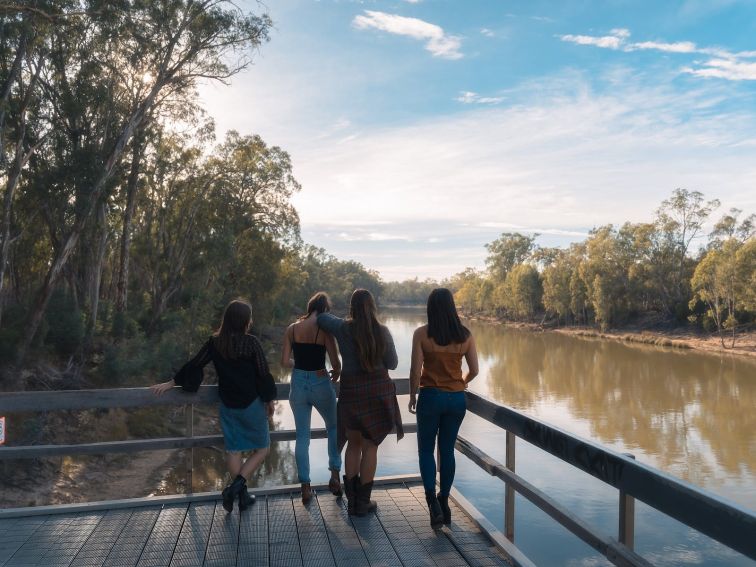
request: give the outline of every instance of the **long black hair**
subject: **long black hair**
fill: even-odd
[[[428,337],[432,339],[440,346],[446,346],[452,343],[463,343],[472,333],[462,324],[457,311],[452,293],[447,288],[435,288],[429,295],[427,303]]]
[[[351,326],[351,331],[357,347],[359,360],[364,370],[370,371],[377,367],[382,360],[386,347],[386,341],[377,316],[377,308],[372,294],[367,289],[356,289],[351,296],[349,313],[347,320]]]

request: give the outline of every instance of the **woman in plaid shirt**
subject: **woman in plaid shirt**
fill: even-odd
[[[345,320],[328,313],[319,314],[317,324],[336,338],[342,357],[341,387],[337,407],[338,447],[340,451],[346,444],[344,487],[348,501],[348,513],[363,516],[375,508],[375,502],[370,500],[377,463],[377,447],[395,427],[398,439],[402,439],[403,431],[395,387],[387,371],[397,368],[398,360],[392,336],[387,328],[378,321],[376,304],[371,293],[364,289],[357,289],[352,293],[349,315]]]

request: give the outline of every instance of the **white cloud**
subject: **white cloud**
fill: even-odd
[[[417,4],[421,2],[423,0],[403,0],[406,2],[412,4]]]
[[[487,37],[495,37],[496,33],[492,30],[488,28],[481,28],[480,31],[481,34]]]
[[[719,78],[733,81],[756,80],[756,63],[748,60],[756,57],[756,51],[750,51],[732,52],[728,50],[716,47],[699,47],[696,43],[689,41],[669,42],[657,41],[627,42],[630,35],[629,30],[622,28],[610,30],[610,35],[602,36],[574,35],[563,35],[559,36],[562,41],[628,52],[640,50],[657,51],[666,53],[710,55],[715,58],[703,63],[696,63],[692,66],[684,67],[681,71],[695,76],[713,78]]]
[[[627,46],[627,50],[655,50],[674,53],[696,53],[698,50],[695,43],[687,41],[670,43],[651,41],[644,42],[638,42]]]
[[[501,96],[497,97],[483,97],[472,91],[461,91],[459,96],[454,99],[457,101],[466,104],[498,104],[505,100],[505,97]]]
[[[684,72],[701,77],[726,79],[731,81],[756,80],[756,62],[745,62],[728,59],[713,59],[701,64],[698,68],[687,67],[683,69]]]
[[[430,23],[420,19],[401,16],[378,11],[365,10],[364,14],[355,16],[352,23],[358,29],[376,29],[397,35],[401,35],[420,40],[426,40],[425,49],[431,52],[433,56],[454,60],[462,58],[461,47],[461,39],[457,36],[446,34],[440,26]]]

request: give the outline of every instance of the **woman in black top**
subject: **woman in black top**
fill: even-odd
[[[317,327],[317,315],[330,311],[330,302],[326,293],[318,292],[308,302],[307,313],[287,328],[284,336],[281,362],[283,367],[293,367],[289,400],[296,424],[295,454],[299,479],[302,486],[302,500],[306,505],[311,499],[309,451],[312,407],[316,409],[323,419],[327,431],[330,478],[329,489],[335,496],[340,496],[342,492],[339,476],[342,463],[341,455],[337,445],[337,404],[334,383],[338,381],[341,369],[337,346],[333,336]],[[329,373],[326,369],[326,353],[332,368]]]
[[[246,509],[254,500],[247,490],[246,482],[268,454],[270,442],[268,419],[274,413],[276,393],[276,387],[259,340],[248,333],[251,322],[251,305],[243,300],[234,300],[226,307],[220,329],[203,346],[195,357],[181,368],[172,380],[151,386],[155,395],[160,395],[178,384],[188,389],[189,383],[201,381],[202,368],[212,361],[218,376],[219,407],[220,421],[223,432],[229,472],[234,479],[223,491],[223,506],[228,512],[232,511],[234,501],[238,496],[240,510]],[[252,451],[246,462],[242,460],[241,451]],[[199,380],[195,379],[200,372]]]

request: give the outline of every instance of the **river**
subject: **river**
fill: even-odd
[[[590,438],[619,451],[633,453],[637,459],[752,509],[756,508],[756,360],[684,350],[520,330],[493,324],[470,322],[470,327],[478,343],[481,371],[469,389],[583,437]],[[518,439],[516,468],[519,475],[549,494],[593,527],[615,538],[618,519],[618,491]],[[656,565],[751,566],[750,561],[639,502],[636,506],[636,550]],[[538,565],[609,565],[608,561],[518,495],[516,499],[515,543]],[[498,527],[503,530],[504,486],[458,453],[456,487]],[[412,331],[424,321],[424,310],[389,311],[384,318],[395,339],[400,361],[394,377],[408,377]],[[378,475],[418,472],[415,434],[411,434],[398,443],[392,435],[380,446]],[[469,413],[460,432],[499,461],[504,462],[504,432]],[[257,480],[262,486],[296,481],[292,443],[280,443]],[[194,490],[222,488],[223,476],[222,454],[211,450],[196,450]],[[325,440],[314,440],[310,448],[313,483],[328,478]],[[294,428],[288,403],[280,403],[275,420],[277,428]],[[415,419],[406,410],[407,396],[401,396],[400,403],[407,423]],[[314,411],[313,427],[322,427],[322,422]],[[289,379],[279,371],[281,381]]]

